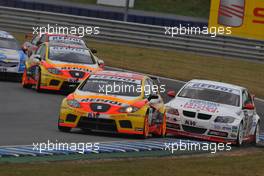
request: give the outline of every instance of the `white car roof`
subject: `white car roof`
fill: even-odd
[[[0,36],[1,38],[5,38],[14,39],[14,37],[9,33],[5,31],[0,30]]]
[[[215,81],[205,80],[194,79],[192,80],[191,80],[187,83],[199,83],[210,84],[220,86],[226,87],[232,89],[242,90],[246,89],[246,88],[232,84],[220,82]]]

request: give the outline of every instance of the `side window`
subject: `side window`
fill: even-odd
[[[37,45],[37,42],[39,39],[40,38],[39,35],[35,35],[32,40],[31,42],[33,45]]]
[[[40,46],[37,50],[35,54],[38,55],[40,55],[42,49],[44,45]]]
[[[42,43],[46,42],[46,36],[47,35],[43,34],[40,39],[39,41]]]
[[[41,59],[45,60],[46,52],[46,47],[47,46],[43,45],[40,52]]]

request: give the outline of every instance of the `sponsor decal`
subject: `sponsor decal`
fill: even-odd
[[[184,107],[184,108],[189,109],[194,109],[198,110],[205,111],[209,112],[214,113],[218,110],[219,104],[211,102],[208,102],[200,100],[191,100],[185,104]]]
[[[61,70],[67,70],[80,71],[89,72],[93,72],[87,68],[82,68],[71,66],[67,66],[59,68]]]
[[[211,84],[199,83],[191,83],[187,86],[190,87],[199,89],[208,89],[220,91],[224,92],[231,93],[235,94],[240,95],[240,91],[236,89],[229,88],[222,86],[215,85]]]
[[[196,126],[197,123],[194,121],[190,120],[186,120],[185,123],[185,125],[192,126]]]
[[[69,52],[83,54],[90,55],[89,51],[87,49],[81,48],[72,47],[56,46],[51,46],[50,49],[50,53],[54,53],[51,55],[55,54],[54,55],[57,53],[62,53]]]
[[[64,36],[50,36],[49,39],[49,41],[54,41],[58,42],[56,41],[69,42],[73,42],[77,43],[84,44],[83,40],[80,39],[76,37]]]
[[[98,98],[85,98],[87,99],[82,99],[81,102],[85,102],[85,103],[87,102],[92,103],[96,103],[94,102],[99,103],[108,103],[109,104],[121,106],[126,104],[119,102],[111,100],[102,99]]]

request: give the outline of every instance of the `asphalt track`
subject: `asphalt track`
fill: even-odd
[[[47,142],[48,140],[52,142],[97,142],[110,141],[131,140],[135,139],[135,137],[123,135],[119,135],[95,132],[87,134],[77,129],[70,133],[63,133],[58,131],[57,126],[57,122],[60,104],[65,95],[57,94],[51,92],[45,93],[38,93],[31,89],[23,89],[20,83],[14,82],[0,81],[0,99],[1,97],[0,106],[0,146],[17,145],[30,145],[34,143]],[[184,83],[166,78],[161,78],[161,84],[167,85],[166,90],[179,90]],[[264,101],[256,100],[257,111],[262,119],[261,126],[261,130],[264,131]],[[165,95],[163,95],[165,102],[169,101],[169,98]]]

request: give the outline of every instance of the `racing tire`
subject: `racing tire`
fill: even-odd
[[[146,115],[144,121],[144,125],[143,134],[141,136],[142,139],[147,139],[149,135],[149,128],[148,115]]]
[[[39,67],[37,67],[38,69],[36,72],[35,78],[36,82],[36,84],[35,88],[37,92],[42,92],[42,89],[40,88],[41,82],[41,71]]]
[[[243,122],[241,122],[239,126],[237,137],[235,146],[240,147],[243,145]]]
[[[260,142],[259,135],[260,137],[260,122],[258,122],[256,126],[256,127],[254,135],[254,140],[252,142],[253,145],[257,146]]]
[[[22,76],[22,87],[27,89],[31,88],[31,84],[27,84],[26,82],[28,79],[27,74],[27,70],[25,69]]]
[[[162,138],[166,137],[166,117],[165,112],[163,118],[163,122],[160,126],[160,129],[159,134],[152,134],[153,137]]]

